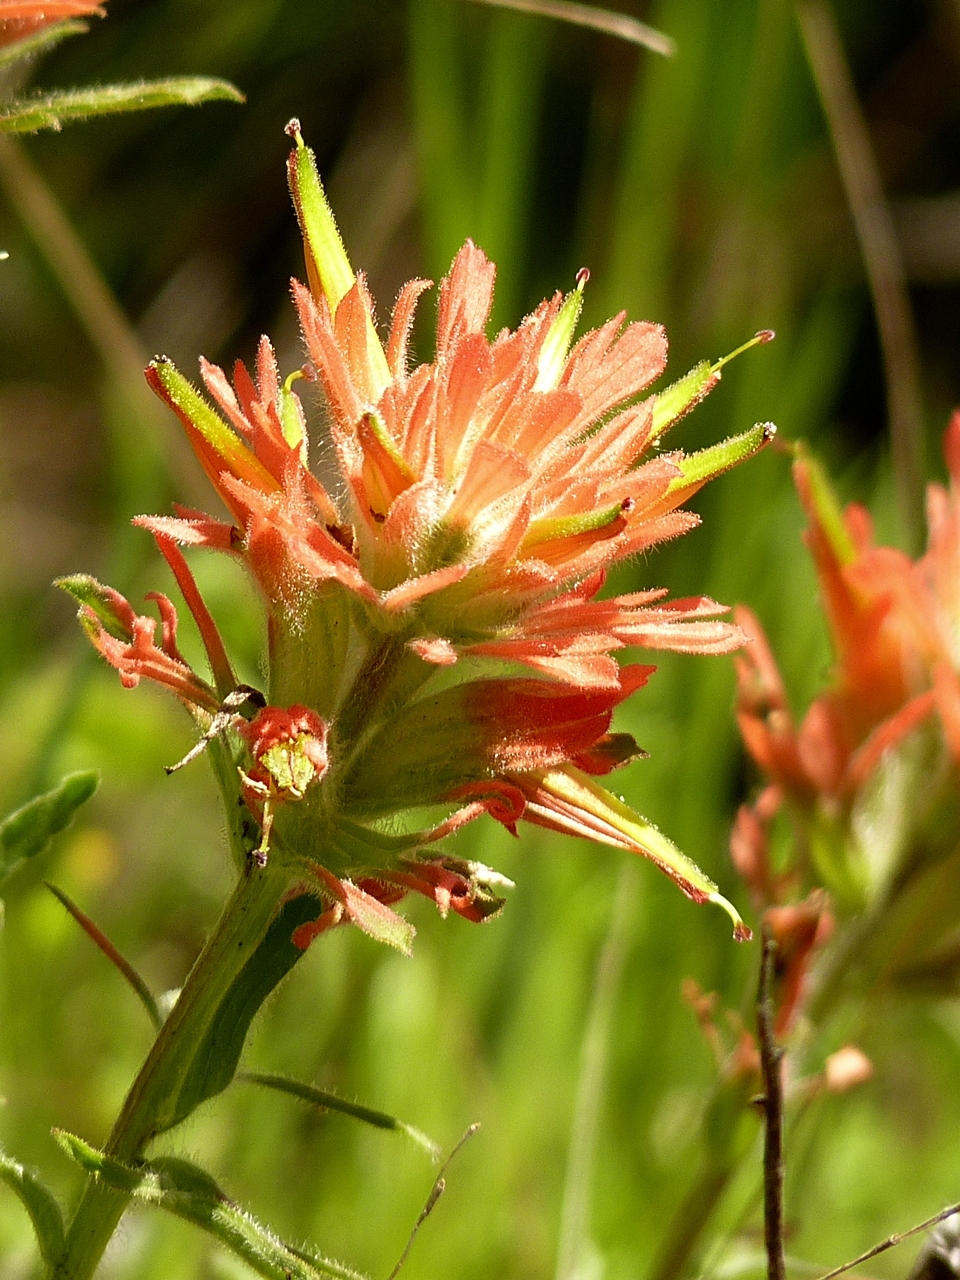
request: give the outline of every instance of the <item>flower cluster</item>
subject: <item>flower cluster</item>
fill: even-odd
[[[738,657],[738,717],[744,743],[765,777],[765,785],[755,802],[740,809],[731,840],[732,858],[750,890],[755,906],[772,922],[785,919],[810,942],[797,950],[788,1003],[795,1007],[813,949],[829,935],[830,915],[821,889],[826,889],[841,916],[873,908],[878,951],[881,931],[896,915],[912,913],[911,929],[918,938],[918,921],[935,915],[936,899],[946,893],[958,836],[954,797],[960,740],[960,412],[950,422],[944,441],[951,486],[931,485],[928,490],[929,550],[915,562],[898,549],[875,544],[869,514],[856,503],[841,511],[818,464],[802,453],[794,465],[795,482],[810,523],[805,538],[814,560],[835,655],[834,675],[828,688],[814,700],[799,725],[794,722],[777,666],[757,619],[745,608],[735,615],[752,642]],[[789,857],[778,859],[771,850],[780,816],[787,815],[792,834]],[[926,949],[937,943],[937,930],[932,927],[923,941]]]
[[[96,647],[129,681],[133,672],[166,683],[232,744],[243,798],[264,832],[259,852],[300,862],[310,886],[328,905],[315,928],[300,931],[300,942],[345,918],[404,947],[409,939],[390,905],[411,889],[472,920],[499,910],[502,879],[486,868],[424,850],[484,812],[514,831],[521,819],[649,856],[695,901],[718,901],[732,912],[739,937],[748,933],[712,883],[658,831],[595,781],[641,753],[631,736],[610,731],[616,705],[646,682],[654,667],[619,663],[615,654],[632,646],[702,654],[729,654],[744,638],[707,597],[667,601],[662,589],[602,598],[607,567],[691,528],[698,518],[681,507],[706,481],[763,447],[774,431],[766,424],[700,453],[654,452],[665,431],[713,388],[723,363],[702,365],[660,394],[646,394],[666,365],[666,339],[661,326],[614,319],[574,341],[587,272],[568,296],[554,295],[513,330],[487,337],[496,268],[469,240],[440,286],[435,358],[411,368],[410,337],[417,301],[430,282],[415,279],[401,290],[384,343],[364,279],[349,266],[312,158],[293,121],[289,178],[303,236],[309,286],[292,282],[309,363],[283,379],[270,342],[262,338],[253,376],[238,362],[232,376],[201,360],[208,401],[164,358],[151,362],[146,379],[176,414],[229,516],[226,520],[181,507],[172,517],[140,517],[172,567],[206,644],[215,684],[181,672],[182,659],[164,642],[167,667],[149,657],[144,619],[128,618],[121,635],[90,580],[69,580]],[[181,553],[180,546],[210,548],[243,561],[260,588],[268,614],[269,689],[255,720],[216,710],[237,689],[230,663]],[[326,455],[336,460],[336,483],[323,483],[312,466],[306,416],[295,386],[318,382],[326,407]],[[410,811],[441,805],[447,810],[439,825],[412,831]]]

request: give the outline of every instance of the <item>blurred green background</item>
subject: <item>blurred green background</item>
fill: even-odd
[[[261,330],[272,334],[286,370],[302,363],[287,284],[303,267],[285,182],[285,122],[296,114],[319,158],[353,263],[365,267],[384,315],[406,277],[442,274],[466,234],[500,263],[496,323],[509,324],[588,264],[587,322],[618,310],[668,324],[674,376],[771,326],[779,338],[732,365],[709,401],[677,429],[677,443],[691,449],[767,418],[826,457],[844,496],[869,501],[883,536],[895,535],[882,358],[858,246],[792,7],[786,0],[671,0],[622,6],[672,35],[680,52],[670,61],[591,32],[455,0],[110,0],[108,17],[36,68],[37,87],[197,72],[235,80],[248,102],[142,114],[27,138],[24,146],[129,318],[130,336],[86,329],[48,262],[58,246],[0,196],[0,456],[0,812],[75,767],[101,768],[104,786],[73,828],[9,886],[0,958],[0,1143],[72,1198],[79,1178],[49,1136],[57,1124],[100,1144],[150,1040],[138,1002],[39,882],[52,877],[92,915],[160,992],[179,985],[230,882],[214,788],[201,765],[163,776],[192,742],[187,717],[149,688],[128,692],[86,653],[69,604],[48,586],[53,576],[86,569],[137,598],[172,585],[147,535],[128,529],[132,515],[212,502],[172,418],[153,408],[134,371],[130,339],[192,371],[197,357],[250,359]],[[486,821],[463,833],[458,847],[517,880],[504,917],[481,929],[409,903],[419,934],[411,962],[346,929],[318,943],[260,1016],[245,1059],[252,1069],[287,1072],[393,1113],[450,1147],[472,1120],[483,1124],[450,1171],[448,1191],[412,1248],[406,1277],[595,1280],[644,1276],[700,1157],[699,1117],[714,1068],[679,985],[687,974],[738,1008],[756,962],[756,948],[734,946],[722,914],[694,907],[649,865],[624,873],[622,855],[526,830],[518,843]],[[878,999],[861,1042],[877,1073],[857,1094],[817,1104],[787,1180],[790,1254],[829,1266],[960,1197],[960,1010]],[[929,473],[940,474],[939,436],[960,387],[960,4],[955,0],[836,0],[835,10],[895,217],[919,330]],[[198,1154],[232,1194],[277,1229],[384,1277],[397,1259],[435,1174],[423,1152],[403,1139],[238,1083],[165,1140],[167,1151]],[[658,586],[748,602],[767,624],[798,709],[824,679],[829,658],[785,454],[772,450],[698,496],[703,528],[619,572],[618,588]],[[726,853],[731,813],[752,785],[732,722],[732,663],[670,655],[621,719],[652,755],[617,778],[625,796],[696,858],[744,908]],[[626,895],[592,1179],[580,1160],[571,1177],[589,1205],[579,1267],[558,1269],[558,1240],[577,1225],[563,1190],[594,976],[616,897]],[[247,1274],[186,1225],[138,1211],[128,1216],[103,1276],[182,1280]],[[248,679],[259,673],[259,610],[246,583],[214,559],[194,559],[199,581]],[[726,1252],[701,1260],[706,1275],[757,1273],[756,1160],[717,1219],[737,1235]],[[0,1279],[30,1276],[32,1237],[19,1204],[0,1193]],[[910,1246],[871,1263],[873,1275],[906,1275]]]

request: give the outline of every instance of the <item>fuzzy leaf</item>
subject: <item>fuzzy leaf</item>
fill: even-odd
[[[171,77],[171,78],[74,90],[56,91],[31,98],[11,101],[0,107],[0,131],[23,133],[46,129],[60,130],[65,123],[104,115],[172,105],[194,105],[213,100],[245,101],[244,97],[236,87],[223,80],[206,77]]]
[[[671,426],[695,407],[709,394],[719,381],[723,367],[754,346],[766,344],[776,337],[772,330],[761,330],[752,338],[712,364],[703,360],[679,380],[657,394],[653,404],[651,440],[656,440]]]
[[[540,770],[524,775],[529,792],[526,818],[548,828],[580,835],[646,856],[667,874],[689,898],[698,903],[710,902],[721,907],[733,921],[735,939],[747,941],[752,935],[733,905],[719,893],[718,886],[661,831],[620,799],[577,768],[568,765],[554,770]]]
[[[418,1129],[390,1115],[359,1104],[349,1102],[319,1089],[312,1085],[283,1076],[267,1073],[241,1073],[237,1079],[288,1094],[317,1107],[345,1114],[380,1129],[403,1132],[426,1151],[435,1162],[439,1159],[441,1152],[439,1145]]]
[[[377,941],[393,947],[409,958],[412,954],[415,929],[408,921],[378,900],[347,881],[342,881],[343,903],[346,916],[364,932]]]
[[[73,35],[83,34],[90,29],[86,22],[75,20],[67,20],[46,27],[10,44],[0,47],[0,70],[23,59],[33,57],[50,51],[63,40]]]
[[[55,1264],[63,1250],[64,1240],[64,1227],[61,1209],[55,1197],[29,1170],[0,1151],[0,1181],[5,1183],[17,1194],[30,1216],[44,1262],[51,1267]]]
[[[295,146],[288,159],[288,177],[291,194],[302,233],[308,280],[315,297],[319,300],[321,292],[326,297],[331,313],[335,313],[340,302],[354,285],[355,277],[322,185],[314,154],[304,142],[298,121],[292,119],[286,127],[287,135],[294,139]],[[366,322],[367,336],[367,355],[373,364],[376,379],[384,388],[391,382],[391,376],[383,349],[369,315]]]
[[[228,1198],[211,1176],[198,1166],[179,1158],[167,1157],[133,1166],[124,1164],[91,1147],[76,1136],[62,1131],[55,1131],[55,1137],[66,1153],[86,1170],[109,1185],[134,1197],[141,1202],[167,1211],[201,1228],[245,1262],[259,1275],[271,1280],[366,1280],[362,1273],[316,1253],[291,1247]]]
[[[526,552],[549,541],[569,537],[573,537],[607,528],[620,518],[623,513],[623,502],[617,502],[605,508],[563,516],[549,516],[532,521],[522,544],[522,550]]]
[[[590,273],[583,268],[578,275],[576,287],[565,299],[543,342],[538,359],[538,372],[534,390],[540,392],[555,389],[559,384],[582,309],[584,288]]]
[[[100,776],[95,770],[67,774],[56,788],[31,800],[5,818],[0,825],[0,879],[15,863],[42,853],[53,837],[69,825],[77,809],[93,795],[99,786]]]
[[[260,945],[229,990],[196,1050],[192,1065],[182,1084],[168,1128],[180,1122],[204,1101],[225,1089],[234,1078],[249,1026],[265,999],[305,953],[290,940],[297,926],[317,918],[323,907],[314,896],[304,894],[285,904],[271,925]]]

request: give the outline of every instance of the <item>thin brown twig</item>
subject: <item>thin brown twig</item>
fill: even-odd
[[[664,56],[673,56],[676,52],[676,45],[672,38],[650,26],[626,14],[568,0],[474,0],[495,7],[506,8],[547,17],[590,28],[647,48]]]
[[[470,1125],[449,1154],[440,1170],[408,1239],[405,1247],[396,1265],[387,1280],[395,1280],[405,1263],[420,1229],[433,1210],[446,1188],[445,1174],[450,1164],[464,1145],[480,1128],[479,1122]]]
[[[923,523],[923,417],[916,335],[900,247],[884,192],[874,152],[832,12],[824,0],[799,0],[796,10],[805,49],[828,125],[841,177],[857,233],[873,300],[884,363],[897,500],[904,532],[912,550],[918,549]]]
[[[783,1094],[781,1065],[783,1052],[775,1040],[772,982],[777,946],[768,925],[764,924],[762,932],[763,945],[757,1001],[757,1025],[764,1089],[765,1140],[764,1145],[764,1227],[768,1266],[768,1280],[787,1280],[783,1238]]]
[[[945,1209],[905,1231],[893,1234],[852,1260],[820,1276],[817,1280],[830,1280],[897,1245],[918,1233],[935,1225],[960,1211],[960,1202]]]

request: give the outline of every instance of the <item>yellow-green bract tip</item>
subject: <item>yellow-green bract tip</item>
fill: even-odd
[[[541,392],[555,389],[558,385],[563,372],[582,308],[583,292],[590,275],[588,268],[581,268],[577,275],[576,287],[565,298],[544,340],[538,360],[538,372],[534,390]]]

